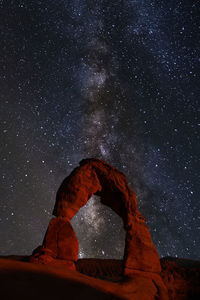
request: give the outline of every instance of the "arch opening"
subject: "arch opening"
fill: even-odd
[[[112,259],[123,259],[124,253],[125,241],[125,237],[126,233],[123,224],[123,220],[108,206],[101,203],[101,196],[93,195],[84,206],[80,208],[77,214],[71,219],[71,223],[77,237],[79,244],[79,251],[78,258],[89,258]]]

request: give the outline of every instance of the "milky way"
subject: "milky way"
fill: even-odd
[[[41,243],[51,217],[57,189],[63,180],[78,164],[81,159],[88,157],[95,157],[106,161],[125,173],[130,186],[137,195],[139,208],[146,218],[152,237],[160,256],[176,256],[188,258],[199,259],[200,239],[199,165],[199,131],[200,127],[199,108],[200,86],[199,82],[200,50],[200,1],[155,1],[151,0],[113,1],[63,1],[29,1],[0,1],[1,14],[0,19],[1,36],[0,63],[1,155],[0,244],[0,254],[28,254]],[[123,254],[125,233],[120,218],[109,209],[101,204],[99,197],[93,196],[72,220],[73,226],[79,240],[79,257],[121,258]]]

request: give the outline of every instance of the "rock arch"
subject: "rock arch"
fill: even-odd
[[[123,264],[123,269],[124,275],[130,275],[135,271],[139,271],[157,273],[161,272],[159,257],[156,249],[153,243],[148,229],[145,223],[145,219],[139,211],[137,207],[136,196],[132,189],[128,185],[127,180],[124,174],[107,163],[101,160],[95,159],[85,159],[80,162],[80,166],[74,169],[70,175],[63,181],[57,193],[55,206],[53,212],[54,217],[50,222],[42,245],[35,250],[29,260],[36,263],[60,263],[75,269],[75,264],[78,258],[78,241],[69,220],[78,212],[81,207],[84,206],[93,194],[100,196],[102,203],[108,206],[122,218],[126,234]]]

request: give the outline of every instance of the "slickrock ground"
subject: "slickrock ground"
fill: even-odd
[[[69,300],[82,299],[100,300],[109,299],[140,299],[149,300],[153,298],[148,296],[148,290],[151,296],[151,285],[146,286],[145,289],[141,289],[142,280],[139,279],[137,284],[134,287],[131,282],[111,282],[90,277],[80,273],[80,272],[72,270],[61,265],[57,266],[36,264],[7,259],[0,259],[0,299],[6,300],[17,299],[25,300],[26,299],[32,300],[45,299],[51,300],[64,299],[71,299]]]
[[[123,261],[116,260],[83,259],[78,261],[76,266],[77,271],[71,270],[61,263],[60,265],[49,265],[35,264],[28,262],[28,257],[19,256],[0,257],[0,299],[4,300],[19,299],[23,300],[28,299],[32,300],[41,299],[55,300],[56,299],[112,299],[121,299],[146,300],[151,299],[151,292],[148,298],[148,290],[152,287],[143,285],[142,280],[135,281],[134,285],[131,281],[122,281],[122,267]],[[181,259],[169,258],[165,258],[161,260],[162,271],[161,274],[164,282],[168,290],[170,300],[200,300],[200,262]],[[154,299],[159,299],[159,296]]]

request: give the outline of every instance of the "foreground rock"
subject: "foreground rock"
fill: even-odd
[[[63,265],[58,266],[48,265],[36,264],[5,259],[0,259],[0,299],[5,300],[12,300],[16,299],[25,300],[42,300],[46,299],[50,300],[61,299],[66,299],[75,300],[82,299],[93,300],[128,299],[125,294],[125,298],[118,296],[115,284],[106,283],[100,280],[83,275],[73,270],[63,267]]]
[[[200,299],[200,262],[196,261],[189,260],[177,258],[162,258],[161,261],[162,270],[161,275],[166,286],[168,290],[169,298],[172,300],[188,300],[188,299],[192,300],[196,300]]]
[[[130,280],[124,281],[122,277],[123,261],[117,260],[82,259],[77,262],[76,267],[77,271],[71,270],[63,264],[54,265],[49,265],[33,264],[28,262],[28,257],[14,256],[0,257],[0,285],[1,289],[0,294],[3,300],[18,299],[25,300],[46,299],[50,300],[57,299],[113,299],[151,299],[151,283],[150,285],[140,277],[136,276],[134,284]],[[195,300],[200,299],[200,262],[180,259],[165,258],[161,259],[162,273],[162,277],[168,289],[169,297],[170,300]]]

